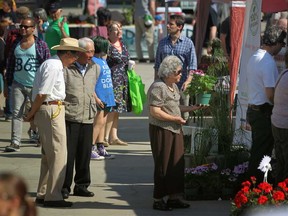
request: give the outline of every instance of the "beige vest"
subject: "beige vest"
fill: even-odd
[[[79,70],[74,64],[69,67],[64,69],[64,74],[66,90],[65,107],[65,119],[68,121],[92,124],[97,111],[95,96],[95,86],[100,72],[100,68],[96,63],[92,63],[87,66],[86,72],[84,77]]]

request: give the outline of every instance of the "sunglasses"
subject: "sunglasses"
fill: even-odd
[[[179,70],[174,73],[176,76],[177,76],[181,74],[182,74],[182,70]]]
[[[23,28],[27,30],[28,28],[33,27],[35,26],[20,25],[19,26],[21,30]]]

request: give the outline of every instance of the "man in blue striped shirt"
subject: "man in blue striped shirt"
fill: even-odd
[[[184,25],[185,21],[183,16],[175,14],[170,16],[170,19],[167,25],[167,30],[169,34],[168,36],[162,39],[159,43],[156,54],[156,58],[154,67],[155,71],[155,79],[158,78],[157,72],[162,61],[166,56],[173,55],[177,56],[181,61],[183,65],[182,70],[182,76],[180,82],[176,83],[180,91],[183,92],[191,81],[192,77],[190,74],[190,72],[197,69],[197,59],[194,45],[192,41],[187,37],[181,35]],[[189,96],[182,94],[183,105],[189,105]]]

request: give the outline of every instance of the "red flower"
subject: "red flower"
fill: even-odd
[[[237,208],[241,208],[242,205],[248,202],[248,199],[242,191],[239,191],[236,195],[234,200],[235,204],[237,207]]]
[[[256,188],[255,189],[254,187],[252,191],[257,194],[260,194],[261,192],[261,190]]]
[[[259,184],[258,187],[260,189],[266,193],[270,193],[273,189],[273,188],[270,184],[266,182],[263,182]]]
[[[260,196],[258,199],[258,204],[262,205],[266,203],[268,200],[267,196],[261,195]]]
[[[267,182],[263,182],[256,186],[256,177],[250,177],[251,181],[253,185],[250,189],[250,185],[247,181],[242,183],[242,189],[238,191],[233,201],[232,206],[232,216],[240,216],[244,209],[252,207],[256,207],[260,205],[266,205],[270,204],[275,206],[288,205],[288,179],[284,180],[284,181],[279,183],[277,188],[273,190],[273,186]]]
[[[251,185],[252,184],[248,181],[244,181],[246,182],[242,182],[242,186],[245,187],[245,186],[250,187]]]
[[[249,193],[249,189],[251,189],[247,186],[244,186],[242,189],[243,193]]]
[[[280,182],[278,183],[278,187],[279,187],[285,191],[287,192],[288,190],[286,182],[284,181],[285,182]]]
[[[256,177],[255,176],[251,176],[250,178],[253,184],[257,183],[256,182]]]
[[[274,191],[273,194],[273,199],[276,201],[281,201],[285,200],[285,194],[281,191]]]

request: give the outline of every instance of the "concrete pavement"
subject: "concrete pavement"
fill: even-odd
[[[171,212],[160,212],[152,209],[153,181],[153,161],[149,143],[147,110],[145,109],[142,115],[138,116],[131,113],[121,115],[121,119],[119,123],[119,137],[130,144],[127,146],[111,146],[107,148],[108,152],[116,155],[116,159],[101,161],[91,161],[91,174],[92,182],[89,189],[95,193],[95,197],[87,198],[70,196],[68,200],[74,203],[73,207],[64,209],[48,208],[38,207],[38,212],[40,216],[69,215],[73,216],[80,215],[91,216],[89,215],[125,216],[182,215],[207,216],[224,216],[229,215],[230,205],[230,201],[190,201],[191,207],[187,209],[174,210]],[[40,148],[29,142],[27,131],[29,127],[29,123],[24,123],[23,130],[23,139],[20,152],[12,153],[3,153],[4,147],[9,144],[10,138],[11,122],[5,122],[3,118],[0,118],[0,171],[12,171],[24,177],[27,182],[31,196],[35,198],[38,181],[40,166]],[[153,81],[154,74],[152,64],[137,64],[136,70],[142,77],[147,89]]]

